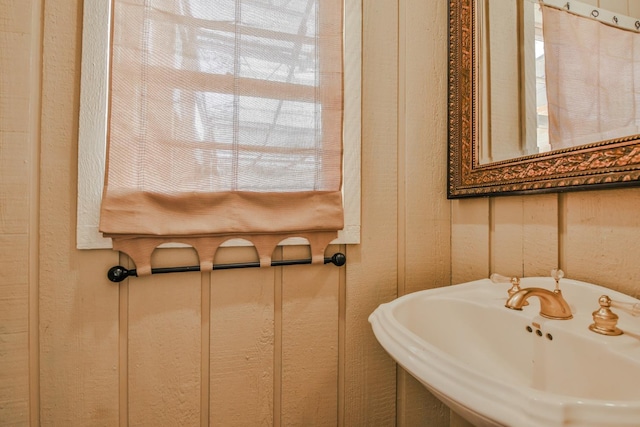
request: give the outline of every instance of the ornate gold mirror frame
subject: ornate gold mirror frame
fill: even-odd
[[[456,198],[516,194],[585,190],[627,185],[640,185],[640,134],[612,140],[600,141],[574,148],[559,150],[481,165],[478,161],[478,110],[479,106],[477,44],[477,0],[449,0],[449,74],[448,125],[449,129],[448,198]]]

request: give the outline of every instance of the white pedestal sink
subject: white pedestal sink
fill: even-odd
[[[555,426],[616,427],[640,426],[640,318],[614,309],[619,316],[618,326],[625,333],[615,337],[596,334],[587,328],[593,323],[592,312],[599,308],[598,299],[603,294],[621,302],[636,303],[640,301],[607,288],[569,279],[561,279],[561,288],[574,316],[569,320],[551,320],[539,316],[539,303],[535,297],[521,312],[505,308],[508,285],[492,283],[488,278],[463,284],[412,293],[380,306],[369,317],[375,336],[389,354],[442,401],[467,420],[477,426],[551,427]],[[556,284],[552,278],[534,277],[521,279],[521,288],[540,287],[553,290]]]

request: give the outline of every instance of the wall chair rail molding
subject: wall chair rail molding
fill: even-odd
[[[504,6],[485,0],[450,0],[449,5],[449,47],[448,144],[448,198],[455,198],[600,189],[623,186],[636,186],[640,184],[640,132],[635,125],[640,119],[632,118],[627,132],[613,136],[606,134],[578,138],[576,143],[569,146],[552,143],[545,148],[536,145],[536,125],[547,119],[549,128],[554,125],[550,106],[542,108],[529,98],[536,93],[536,69],[541,70],[538,38],[544,25],[534,19],[543,15],[548,28],[544,31],[545,44],[549,33],[557,29],[542,9],[553,9],[565,16],[582,20],[578,25],[597,25],[601,31],[612,32],[619,41],[622,37],[640,41],[640,32],[587,17],[580,17],[564,9],[548,6],[541,6],[541,2],[529,0]],[[620,117],[598,109],[598,121],[614,122]],[[552,56],[547,48],[546,60],[548,68]],[[585,100],[597,98],[585,90]],[[507,144],[511,154],[499,154]],[[505,117],[495,117],[503,110]],[[510,74],[512,81],[503,82]],[[560,80],[561,86],[569,83]],[[600,6],[607,8],[604,0]]]

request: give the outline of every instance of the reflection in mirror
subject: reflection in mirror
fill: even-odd
[[[597,0],[598,6],[567,0],[450,0],[449,99],[449,198],[483,195],[572,190],[631,184],[637,185],[640,178],[640,119],[634,112],[640,112],[640,76],[640,51],[640,19],[640,1]],[[604,35],[602,39],[593,39],[594,35]]]
[[[578,14],[581,3],[574,2],[572,12],[547,6],[542,7],[546,70],[547,99],[549,116],[549,142],[552,150],[579,146],[602,140],[609,140],[640,133],[638,125],[640,118],[640,82],[636,76],[640,71],[640,45],[640,35],[636,32],[640,25],[637,19],[613,13],[601,8],[597,9],[587,5],[583,14]]]
[[[640,118],[630,114],[637,111],[635,97],[640,98],[640,93],[634,93],[632,69],[633,65],[622,61],[633,61],[633,40],[637,19],[577,1],[547,0],[543,3],[536,0],[483,0],[478,3],[479,61],[481,108],[479,112],[480,129],[479,164],[485,164],[640,133],[636,124]],[[550,142],[549,107],[547,103],[547,80],[552,84],[549,89],[552,97],[552,126]],[[579,128],[569,129],[567,124],[579,119]],[[545,62],[545,49],[550,51],[549,60]],[[547,76],[545,71],[548,66],[553,71]],[[616,23],[615,27],[601,24]],[[572,112],[567,114],[569,106]]]
[[[545,116],[544,63],[540,6],[533,1],[483,0],[478,3],[479,63],[481,108],[479,112],[480,130],[479,162],[483,164],[549,151]],[[541,114],[537,114],[539,105]]]

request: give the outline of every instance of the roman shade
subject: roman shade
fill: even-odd
[[[254,243],[262,266],[270,265],[272,252],[280,241],[289,237],[305,237],[310,243],[313,262],[323,262],[325,248],[343,227],[342,196],[342,113],[343,107],[342,74],[342,0],[114,0],[107,163],[99,230],[113,241],[113,248],[132,256],[139,275],[151,273],[150,255],[159,244],[170,242],[186,243],[197,250],[202,271],[211,270],[216,249],[226,240],[240,237]]]

